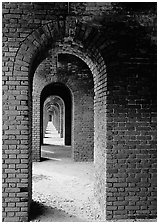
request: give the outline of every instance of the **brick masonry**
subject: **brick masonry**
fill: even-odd
[[[156,96],[156,23],[156,3],[107,3],[103,2],[85,3],[71,3],[69,7],[67,3],[22,3],[3,3],[3,63],[3,75],[2,79],[3,89],[3,166],[3,221],[28,221],[31,198],[31,188],[32,116],[32,98],[33,80],[39,67],[44,66],[45,61],[53,50],[59,54],[70,54],[79,58],[87,65],[93,75],[94,93],[94,148],[95,178],[95,194],[103,212],[103,220],[152,219],[156,218],[157,209],[156,200],[157,184],[156,127],[157,123]],[[52,82],[58,81],[52,78]],[[82,157],[78,153],[77,158]],[[78,120],[75,120],[75,127]]]
[[[44,106],[46,105],[48,109],[48,112],[46,116],[51,115],[51,120],[53,123],[55,127],[56,120],[58,124],[57,127],[57,129],[59,133],[61,138],[65,138],[65,106],[64,102],[61,97],[55,96],[51,96],[47,98],[44,104]],[[59,112],[60,112],[58,117],[55,117],[55,108],[57,107],[59,108]],[[47,122],[46,124],[43,128],[43,130],[47,130],[46,129]],[[44,118],[42,119],[45,119],[45,115]]]
[[[43,139],[45,135],[46,126],[47,128],[48,121],[51,121],[54,125],[56,129],[60,135],[60,137],[63,137],[63,130],[65,129],[64,124],[65,117],[63,116],[65,115],[64,110],[64,103],[62,99],[60,97],[56,96],[49,96],[44,103],[43,116]]]
[[[58,72],[53,73],[52,68],[52,57],[47,59],[44,63],[45,64],[41,63],[41,67],[36,70],[33,85],[33,96],[34,104],[33,117],[34,121],[33,128],[33,147],[33,154],[38,156],[33,156],[34,160],[40,161],[39,155],[40,147],[39,139],[40,139],[40,103],[40,96],[42,91],[45,86],[47,90],[47,85],[53,82],[58,83],[62,83],[67,86],[70,90],[70,95],[72,103],[71,109],[71,113],[70,118],[67,119],[67,112],[65,121],[66,119],[65,126],[69,121],[71,128],[70,136],[72,132],[71,142],[70,143],[72,146],[72,158],[76,161],[88,161],[93,160],[94,154],[94,139],[93,131],[94,133],[93,116],[93,80],[92,75],[87,67],[81,60],[76,57],[67,55],[61,55],[61,53],[58,57],[58,64],[59,62]],[[55,126],[58,130],[58,124],[55,123]],[[68,135],[68,130],[64,133]],[[53,95],[53,91],[49,93]],[[65,137],[67,141],[67,136],[65,136]],[[59,89],[60,92],[63,91]]]

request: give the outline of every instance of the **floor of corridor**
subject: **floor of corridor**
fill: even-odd
[[[57,145],[64,145],[64,138],[61,138],[60,135],[56,129],[52,122],[48,122],[48,123],[45,133],[44,140],[44,144]]]
[[[89,162],[73,162],[71,159],[71,147],[66,146],[54,145],[42,145],[42,161],[33,163],[33,207],[32,222],[77,222],[100,221],[100,212],[98,205],[95,200],[93,190],[94,174],[94,168],[93,163]]]

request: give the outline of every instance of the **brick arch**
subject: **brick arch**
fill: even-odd
[[[63,138],[65,142],[65,136],[65,106],[64,102],[62,98],[56,95],[51,95],[45,100],[43,108],[43,114],[45,114],[45,106],[46,108],[47,106],[46,110],[47,109],[52,106],[55,106],[55,102],[57,103],[60,110],[59,130],[59,131],[61,139],[62,138]],[[45,134],[45,131],[49,120],[47,116],[44,115],[43,118],[43,134],[42,138],[44,138]],[[38,150],[39,152],[41,151],[41,147],[37,147],[34,151],[34,159],[35,161],[40,160]],[[37,136],[36,137],[35,139],[38,139],[38,130],[34,128],[36,130],[33,130],[33,135]],[[33,140],[33,145],[38,144],[38,142],[37,140],[35,144],[35,140]],[[38,123],[36,121],[36,125],[33,126],[38,126]],[[37,109],[35,113],[37,114]],[[34,113],[33,115],[33,120],[34,118]],[[40,110],[40,105],[39,108],[38,110]],[[38,155],[36,158],[36,154]],[[37,121],[37,119],[35,120]],[[53,120],[52,121],[53,123]]]
[[[76,53],[75,50],[71,46],[67,44],[63,44],[63,46],[62,47],[57,45],[57,46],[54,50],[55,53],[58,54],[71,54],[81,59],[84,59],[88,61],[86,62],[90,63],[89,65],[91,66],[93,64],[91,64],[91,60],[89,59],[88,54],[85,57],[84,52],[85,51],[81,51],[80,53],[80,49],[76,50]],[[37,90],[39,93],[38,93],[39,95],[41,91],[43,87],[51,82],[49,81],[53,81],[56,82],[56,78],[55,80],[49,80],[48,78],[47,82],[44,78],[40,79],[40,83],[43,85],[39,86],[38,86]],[[41,63],[39,67],[37,69],[35,75],[39,75],[39,73],[41,77],[41,75],[40,66],[43,64]],[[40,144],[36,143],[36,145],[39,145],[37,148],[38,152],[39,150],[40,152]],[[72,86],[66,85],[70,88],[70,91],[74,87]],[[79,149],[72,149],[74,152],[78,150]],[[72,91],[72,96],[74,99],[74,95]],[[39,138],[35,138],[37,142],[38,139]],[[96,72],[98,71],[93,70]],[[43,72],[44,72],[46,71],[41,71]],[[35,126],[38,127],[38,125]],[[92,155],[91,155],[92,157],[94,156]],[[52,53],[51,51],[50,54]],[[61,80],[60,81],[61,83]],[[37,112],[36,113],[37,115]],[[90,152],[89,153],[90,155]],[[74,159],[74,156],[73,157]]]
[[[45,101],[45,103],[47,102],[52,105],[55,101],[59,106],[60,108],[60,126],[59,128],[60,136],[62,139],[65,135],[65,118],[64,120],[65,114],[65,107],[64,102],[62,98],[56,95],[48,97]]]
[[[44,102],[43,109],[43,134],[42,139],[44,139],[45,135],[46,128],[49,120],[49,116],[51,113],[51,117],[54,113],[54,111],[58,113],[58,116],[60,116],[61,109],[59,105],[56,105],[52,103],[49,101],[50,102],[45,103],[47,102]],[[54,120],[56,119],[52,120],[51,118],[51,120],[54,125],[56,129],[57,127],[59,132],[59,126],[57,126],[59,121],[60,120]],[[57,121],[56,123],[54,122]],[[44,145],[44,142],[43,143]]]
[[[43,136],[45,135],[45,131],[48,120],[43,120],[43,116],[45,113],[45,111],[43,109],[43,105],[46,100],[47,103],[49,99],[50,101],[50,97],[53,95],[54,91],[49,88],[49,86],[59,84],[55,82],[46,82],[44,78],[44,82],[43,80],[40,80],[42,84],[41,86],[38,86],[38,91],[35,90],[33,96],[33,105],[32,120],[33,118],[32,126],[33,124],[32,133],[33,137],[32,142],[32,157],[33,161],[40,161],[41,159],[41,144],[43,144]],[[70,145],[72,143],[71,142],[66,135],[65,128],[66,130],[65,123],[65,119],[64,119],[63,126],[62,130],[63,128],[62,136],[60,136],[64,138],[66,145]],[[49,89],[50,95],[47,95],[45,100],[41,100],[41,96],[43,93],[48,87]],[[74,99],[72,91],[68,86],[61,82],[60,84],[66,87],[70,93],[71,101]],[[64,112],[64,116],[67,116],[65,112],[66,108],[64,101],[59,96],[55,96],[58,97],[63,102]],[[66,129],[69,130],[69,127]]]
[[[47,110],[47,111],[52,112],[53,112],[52,109],[52,107],[54,111],[54,108],[56,113],[57,111],[57,115],[56,119],[53,120],[53,123],[55,127],[59,134],[60,132],[60,124],[61,110],[60,105],[58,103],[54,103],[48,102],[45,106]],[[44,134],[43,137],[44,139]]]
[[[93,75],[95,96],[94,99],[94,119],[95,135],[94,139],[95,157],[96,178],[95,185],[95,192],[98,200],[105,216],[106,198],[105,191],[106,185],[105,187],[106,179],[105,175],[106,159],[105,154],[106,144],[106,99],[107,83],[106,66],[103,58],[98,50],[94,47],[89,50],[89,45],[84,47],[81,43],[77,45],[75,37],[71,47],[70,47],[69,43],[63,42],[63,38],[62,33],[57,27],[57,22],[53,22],[47,24],[32,32],[22,43],[15,57],[13,71],[13,75],[21,77],[21,86],[28,86],[28,95],[24,95],[24,98],[28,98],[29,111],[33,110],[32,109],[31,98],[32,82],[34,73],[38,65],[43,59],[47,57],[48,50],[52,48],[54,43],[58,40],[62,41],[62,45],[66,47],[61,51],[72,54],[82,59],[88,66]],[[29,171],[28,185],[28,189],[31,189],[31,160],[32,159],[28,159]],[[31,119],[30,112],[26,111],[28,118],[29,126],[28,130],[29,134],[29,139],[31,139]],[[29,148],[28,152],[30,158],[31,150],[31,142],[29,142]],[[31,194],[28,198],[29,203],[30,202]]]
[[[41,144],[43,144],[43,137],[45,133],[45,124],[43,128],[42,121],[42,113],[40,116],[40,111],[42,111],[42,107],[40,110],[40,97],[42,90],[51,84],[56,83],[54,80],[54,82],[49,79],[47,80],[43,75],[39,74],[41,75],[38,74],[41,73],[40,67],[38,67],[35,73],[35,78],[34,83],[40,83],[40,85],[33,85],[33,116],[32,114],[33,120],[33,127],[32,131],[33,135],[33,141],[32,139],[33,148],[32,152],[33,156],[32,155],[33,161],[40,161],[41,155]],[[60,81],[61,84],[66,85],[70,92],[72,100],[74,100],[74,96],[71,86],[67,85],[64,82]],[[71,144],[70,140],[69,143],[67,140],[64,125],[63,130],[62,137],[64,138],[65,142],[65,143],[70,145]],[[65,119],[63,120],[65,121]],[[65,122],[64,123],[65,126]],[[65,114],[64,115],[65,117]],[[40,121],[41,120],[41,123]]]
[[[45,104],[45,103],[44,101],[43,110],[43,120],[42,118],[43,124],[42,123],[43,127],[43,135],[41,136],[42,142],[42,144],[45,144],[44,140],[47,126],[48,122],[51,121],[53,122],[56,129],[57,127],[57,122],[56,124],[54,119],[54,123],[51,118],[51,120],[49,118],[50,114],[51,116],[55,113],[54,112],[57,114],[59,114],[59,110],[60,108],[55,105],[52,105],[52,107],[49,102]],[[51,106],[51,110],[50,107],[50,105]]]
[[[61,27],[57,28],[57,20],[46,24],[35,30],[27,36],[25,40],[21,44],[17,52],[15,57],[13,69],[13,73],[22,72],[25,76],[25,73],[30,73],[33,77],[33,71],[34,73],[37,67],[48,55],[47,49],[48,50],[56,47],[57,43],[55,42],[57,41],[63,46],[59,50],[59,54],[62,50],[62,52],[68,52],[78,57],[86,63],[90,69],[93,75],[94,82],[96,82],[96,78],[102,69],[102,74],[106,76],[106,66],[104,60],[99,51],[95,46],[89,49],[89,45],[84,47],[81,40],[80,42],[75,40],[71,43],[64,40],[64,36],[62,34],[63,32]],[[35,58],[37,62],[35,64]],[[31,80],[32,82],[32,78],[30,76]],[[43,57],[42,55],[43,52]]]
[[[71,91],[67,86],[62,83],[56,82],[55,84],[54,82],[49,84],[44,87],[41,93],[40,100],[40,104],[41,118],[40,116],[41,122],[41,134],[42,132],[42,126],[43,128],[42,121],[43,116],[42,113],[43,109],[43,105],[45,101],[48,97],[53,95],[57,95],[61,98],[63,99],[65,107],[65,145],[71,145],[71,141],[72,137],[71,138],[72,124],[72,95]],[[42,141],[42,133],[41,135],[41,143]]]
[[[59,130],[60,126],[60,121],[61,109],[59,105],[58,104],[54,104],[48,105],[49,104],[45,105],[46,111],[47,109],[48,114],[52,114],[53,118],[52,123],[53,123],[55,127],[59,134],[60,132],[60,128]],[[51,108],[51,109],[48,108],[52,107]],[[43,137],[44,139],[44,134]]]

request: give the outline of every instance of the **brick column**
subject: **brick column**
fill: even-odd
[[[28,215],[30,203],[31,195],[31,177],[30,179],[31,171],[31,130],[31,118],[29,115],[29,110],[31,110],[31,105],[28,105],[28,97],[29,93],[28,86],[28,72],[18,72],[10,73],[9,77],[6,79],[7,75],[4,71],[3,82],[3,146],[3,166],[2,164],[3,172],[3,221],[7,222],[14,221],[12,222],[24,221],[28,221]]]
[[[35,94],[33,94],[33,106],[32,123],[32,134],[33,138],[32,147],[33,148],[32,153],[33,153],[32,156],[33,161],[40,161],[40,156],[41,158],[40,151],[41,151],[40,148],[41,147],[40,142],[40,130],[41,132],[40,127],[40,96]]]

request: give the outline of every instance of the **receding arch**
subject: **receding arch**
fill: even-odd
[[[60,123],[61,109],[59,105],[60,104],[49,102],[48,102],[42,107],[45,107],[47,111],[47,115],[49,115],[51,113],[53,118],[53,122],[56,129],[57,129],[58,133],[60,133]],[[45,114],[43,117],[43,121],[45,116]],[[43,130],[43,134],[45,131],[46,130]],[[44,108],[43,111],[45,111]],[[44,139],[44,134],[43,137]],[[44,125],[43,126],[44,128]]]
[[[64,102],[62,98],[56,95],[53,95],[49,97],[45,100],[44,105],[44,106],[46,105],[49,107],[47,108],[55,106],[55,101],[56,103],[56,105],[57,103],[60,110],[60,125],[59,129],[60,137],[63,138],[65,137],[65,106]],[[45,125],[44,126],[45,128]]]
[[[14,63],[13,72],[19,72],[19,65],[23,66],[26,70],[22,72],[24,75],[29,73],[29,80],[31,89],[32,91],[32,85],[34,73],[39,64],[49,55],[49,50],[54,49],[54,53],[66,53],[74,55],[78,57],[86,63],[90,69],[93,75],[94,84],[97,84],[96,80],[101,71],[104,76],[106,82],[106,68],[104,60],[99,51],[95,46],[89,48],[88,44],[86,51],[82,42],[83,40],[79,40],[69,41],[65,39],[65,33],[62,32],[62,28],[54,29],[55,26],[57,28],[57,20],[52,21],[54,22],[50,22],[33,31],[30,35],[27,36],[20,46],[17,52]],[[25,56],[23,55],[25,50]],[[57,52],[57,47],[59,48]],[[63,33],[63,37],[61,34]],[[90,34],[90,29],[89,32]]]
[[[105,217],[106,189],[106,177],[105,173],[106,165],[106,153],[105,149],[107,148],[106,136],[107,132],[106,117],[107,112],[106,107],[107,83],[107,79],[106,68],[105,62],[98,49],[94,46],[89,47],[89,43],[86,45],[84,45],[84,40],[76,41],[75,37],[73,41],[69,42],[64,39],[65,33],[60,31],[60,26],[59,29],[54,29],[57,21],[55,21],[47,24],[34,31],[29,35],[25,39],[20,46],[15,57],[13,71],[13,76],[21,76],[26,78],[25,84],[22,81],[22,85],[28,86],[28,94],[27,94],[29,110],[28,115],[28,130],[32,128],[32,120],[31,116],[32,106],[32,86],[34,73],[39,64],[48,56],[48,50],[56,47],[56,43],[61,45],[61,52],[65,53],[69,53],[74,55],[82,59],[88,66],[93,75],[94,85],[94,129],[95,127],[94,136],[95,164],[96,173],[95,174],[96,178],[95,185],[95,193],[100,204]],[[28,182],[28,191],[31,192],[31,180],[32,179],[31,172],[31,160],[29,156],[28,162],[29,175]],[[30,142],[28,145],[28,150],[30,156],[31,153],[31,141],[32,137],[30,130],[29,137]],[[31,193],[28,198],[29,204],[31,201]]]
[[[42,125],[43,129],[43,136],[41,138],[43,139],[42,143],[45,144],[46,144],[45,137],[46,131],[48,124],[48,122],[52,122],[54,125],[57,131],[58,130],[59,132],[59,121],[58,117],[60,113],[59,109],[61,109],[55,105],[53,105],[51,104],[50,106],[50,102],[45,103],[44,101],[43,110],[43,119],[42,117],[43,125],[42,123],[43,127]],[[41,152],[41,148],[40,146],[40,150]]]
[[[43,104],[46,98],[52,95],[56,95],[63,99],[65,106],[65,145],[71,145],[71,141],[72,119],[72,96],[71,92],[68,87],[61,83],[52,83],[46,86],[45,86],[41,93],[40,102],[41,110],[40,108],[41,114],[41,126],[42,127],[42,117],[43,117],[42,111]],[[43,131],[41,128],[41,144],[43,143],[42,135]]]

